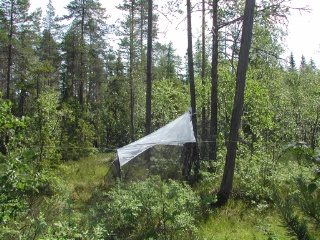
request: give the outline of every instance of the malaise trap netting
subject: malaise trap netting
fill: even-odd
[[[116,176],[120,176],[121,172],[121,178],[125,180],[136,180],[143,179],[151,174],[156,174],[161,176],[164,178],[182,178],[183,152],[184,150],[183,145],[186,143],[192,143],[196,142],[194,135],[191,118],[191,114],[188,110],[188,112],[154,132],[144,137],[117,150],[117,155],[107,176],[107,181],[111,181]]]

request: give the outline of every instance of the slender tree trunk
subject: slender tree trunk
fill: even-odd
[[[52,55],[52,40],[53,38],[51,34],[51,29],[47,30],[49,31],[49,40],[50,42],[48,50],[48,53],[49,59]],[[48,86],[51,87],[53,86],[51,81],[52,79],[53,72],[51,71],[45,74],[48,80],[47,83]]]
[[[82,0],[82,9],[81,28],[81,44],[80,61],[80,72],[79,91],[79,102],[82,108],[82,111],[84,108],[84,90],[85,72],[85,67],[84,50],[85,46],[84,33],[84,19],[85,15],[84,0]]]
[[[130,94],[130,137],[132,142],[133,142],[135,138],[134,137],[134,98],[133,79],[133,58],[134,60],[133,51],[133,42],[134,26],[134,22],[133,24],[134,18],[134,7],[135,1],[133,0],[131,2],[131,10],[130,29],[130,38],[129,57],[130,61],[129,66],[129,74]]]
[[[217,21],[218,17],[218,10],[217,12],[218,4],[218,0],[213,0],[213,7],[212,36],[212,58],[211,81],[212,84],[211,89],[211,107],[210,130],[210,138],[211,146],[209,152],[209,156],[211,161],[217,161],[217,152],[218,126],[217,121],[218,123],[218,25]],[[214,171],[212,167],[210,167],[210,171]]]
[[[40,93],[40,76],[39,73],[36,79],[36,99],[39,99]]]
[[[147,47],[147,59],[146,88],[146,135],[150,134],[151,132],[151,106],[152,86],[152,36],[152,29],[153,25],[152,20],[152,8],[153,0],[148,0],[148,26]]]
[[[193,53],[192,37],[191,18],[191,4],[190,0],[187,0],[187,22],[188,44],[188,68],[190,87],[191,106],[192,112],[192,121],[195,138],[197,139],[197,126],[196,107],[195,86],[194,78],[194,74]],[[199,161],[198,153],[196,144],[192,144],[193,146],[192,156],[196,178],[197,178],[200,166]]]
[[[153,0],[148,0],[148,25],[147,46],[147,62],[146,83],[146,135],[150,134],[151,132],[151,112],[152,86],[152,34],[153,22],[152,24],[153,16],[152,12],[153,8]],[[149,169],[150,167],[150,152],[148,149],[146,152],[146,159],[148,166]]]
[[[224,205],[228,200],[231,194],[234,174],[237,145],[239,134],[238,132],[240,127],[241,119],[243,113],[244,95],[246,75],[248,64],[249,52],[251,45],[253,22],[253,18],[255,6],[255,0],[246,0],[242,33],[241,43],[239,57],[239,62],[237,67],[236,82],[236,89],[233,109],[230,128],[229,140],[227,148],[226,160],[225,165],[223,177],[220,187],[220,189],[217,195],[218,199],[217,204],[219,206]]]
[[[10,20],[10,24],[9,41],[8,51],[7,64],[7,82],[6,95],[6,99],[9,99],[10,101],[11,79],[11,74],[12,58],[13,38],[13,30],[14,32],[13,25],[13,11],[14,5],[13,7],[13,2],[11,2]]]
[[[75,63],[76,59],[75,50],[76,52],[76,48],[73,44],[73,60],[71,64],[71,68],[72,76],[70,90],[68,90],[67,99],[70,97],[74,98],[75,99],[76,97],[76,93],[75,95],[76,89],[76,80],[75,82],[76,76],[75,77],[76,71],[76,65]],[[69,89],[69,86],[68,87]]]
[[[143,48],[143,40],[144,24],[144,6],[142,2],[140,4],[140,54],[141,68],[143,68],[144,64],[143,57],[144,59]]]
[[[8,57],[7,62],[8,60],[7,69],[7,82],[6,95],[6,99],[10,99],[11,79],[11,73],[12,57],[12,46],[11,42],[12,37],[10,38],[9,36],[9,40],[10,42],[8,48]]]
[[[205,44],[205,30],[206,26],[205,19],[205,1],[203,1],[202,4],[202,64],[201,75],[202,83],[203,87],[205,85],[206,69],[206,63]],[[206,110],[206,106],[204,105],[202,106],[201,119],[201,133],[202,133],[201,137],[202,141],[201,148],[201,158],[203,159],[206,157],[207,143],[206,144],[207,138],[207,125]]]

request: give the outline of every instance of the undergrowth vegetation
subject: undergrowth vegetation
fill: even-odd
[[[181,181],[162,179],[158,176],[152,176],[142,181],[126,183],[120,181],[110,189],[104,180],[114,154],[101,154],[76,161],[64,163],[42,175],[43,179],[38,182],[45,182],[46,191],[38,192],[37,197],[30,199],[25,207],[19,209],[19,215],[12,216],[12,219],[2,218],[0,235],[1,239],[153,239],[291,239],[290,235],[298,239],[317,239],[319,235],[319,189],[319,173],[310,170],[316,169],[316,165],[312,163],[305,165],[290,161],[277,163],[272,173],[268,172],[269,179],[262,194],[260,188],[256,191],[255,185],[265,178],[262,173],[257,182],[251,181],[245,183],[238,178],[232,200],[225,207],[217,209],[211,207],[215,200],[214,190],[221,173],[211,174],[202,171],[201,181],[191,186]],[[251,174],[244,168],[238,167],[237,175]],[[300,173],[294,175],[292,169]],[[288,172],[283,170],[289,166]],[[33,185],[35,189],[41,186]]]
[[[192,189],[188,185],[171,180],[167,181],[163,181],[158,177],[151,177],[144,181],[125,185],[121,184],[105,194],[105,201],[101,203],[97,207],[97,211],[94,217],[103,220],[105,228],[109,236],[116,236],[121,239],[125,239],[129,237],[136,239],[148,239],[152,238],[161,239],[194,239],[197,228],[195,220],[199,211],[199,198]]]
[[[87,239],[89,238],[98,239],[99,231],[94,228],[89,232],[90,224],[87,217],[90,212],[86,205],[92,200],[93,193],[97,188],[103,189],[104,184],[103,180],[107,170],[107,162],[108,156],[104,155],[83,159],[77,162],[68,162],[41,174],[47,178],[37,183],[46,183],[46,189],[38,189],[38,193],[37,198],[31,199],[34,201],[29,201],[27,207],[19,210],[19,215],[13,218],[1,221],[0,239],[62,239]],[[37,188],[37,184],[32,187]]]

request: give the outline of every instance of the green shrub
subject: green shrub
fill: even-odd
[[[22,212],[27,211],[29,205],[29,201],[38,193],[40,188],[44,186],[44,182],[42,178],[42,174],[37,172],[31,167],[29,166],[28,161],[29,153],[23,153],[19,157],[11,159],[12,158],[7,159],[6,166],[6,171],[0,175],[0,182],[1,186],[0,195],[0,224],[5,223],[9,221]]]
[[[36,154],[34,151],[26,150],[24,145],[25,137],[23,133],[26,120],[25,118],[21,119],[14,116],[11,112],[12,103],[6,100],[0,98],[0,145],[1,150],[0,157],[0,187],[0,227],[6,228],[8,223],[14,220],[17,215],[27,212],[34,198],[41,190],[46,188],[46,184],[45,175],[37,169],[35,164]]]
[[[292,196],[284,196],[277,192],[275,192],[273,196],[273,199],[275,203],[276,208],[277,208],[281,218],[282,218],[283,226],[287,229],[288,235],[295,237],[300,240],[311,240],[316,239],[311,236],[310,231],[308,228],[307,221],[300,216],[299,215],[294,209],[294,204]]]
[[[249,199],[249,201],[264,201],[270,199],[272,188],[272,182],[275,181],[276,175],[277,164],[272,158],[272,157],[258,150],[251,154],[244,154],[240,152],[238,157],[237,162],[235,173],[235,177],[234,192],[236,196],[245,199]],[[247,148],[244,152],[248,152]]]
[[[199,209],[199,199],[188,185],[171,180],[167,182],[161,181],[160,177],[150,177],[146,181],[133,183],[126,186],[120,184],[108,193],[106,203],[100,206],[100,218],[105,219],[105,228],[108,233],[108,237],[113,236],[122,239],[147,239],[151,238],[156,239],[192,239],[197,229],[195,223],[195,215]]]
[[[45,169],[53,165],[58,164],[61,159],[61,150],[59,147],[59,142],[61,134],[60,128],[59,128],[61,112],[59,109],[59,100],[58,96],[56,92],[49,90],[45,90],[39,97],[35,102],[35,105],[33,115],[28,122],[26,129],[26,133],[27,143],[30,148],[34,149],[37,153],[37,164],[39,169]]]
[[[305,216],[310,218],[314,220],[318,227],[320,224],[320,172],[317,172],[315,177],[313,179],[309,180],[304,179],[302,176],[293,180],[297,187],[298,187],[299,192],[300,193],[295,195],[296,202],[298,203],[301,210]]]
[[[286,184],[276,188],[273,195],[273,200],[284,225],[286,228],[289,235],[297,237],[297,239],[301,239],[305,240],[310,239],[315,239],[319,231],[320,215],[320,185],[319,183],[320,175],[317,171],[315,177],[311,178],[306,174],[299,173],[298,177],[293,177],[289,180],[285,182]]]
[[[90,113],[80,111],[80,107],[78,103],[72,101],[68,104],[63,104],[61,108],[61,122],[60,120],[61,127],[61,134],[60,138],[61,154],[63,160],[78,160],[83,157],[87,157],[92,154],[97,153],[97,150],[94,148],[95,134],[94,128],[90,122]]]

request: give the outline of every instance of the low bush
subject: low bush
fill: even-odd
[[[107,193],[105,203],[100,205],[95,214],[96,218],[98,213],[100,218],[104,223],[107,237],[111,237],[125,239],[193,239],[197,230],[195,223],[195,218],[200,206],[200,200],[188,185],[171,180],[166,182],[161,180],[160,177],[150,177],[145,181],[124,185],[120,184]]]

